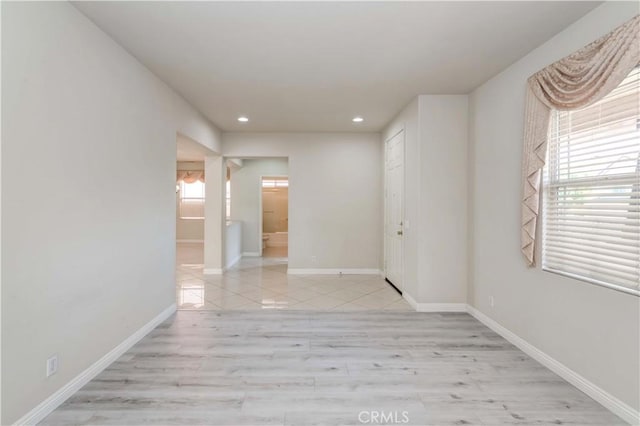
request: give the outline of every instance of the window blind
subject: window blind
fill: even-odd
[[[543,246],[542,261],[543,269],[560,273],[635,294],[639,294],[640,276],[640,67],[636,67],[618,87],[597,103],[579,111],[554,111],[551,119],[547,160],[544,173],[543,190]]]

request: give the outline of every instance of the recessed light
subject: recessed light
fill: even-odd
[[[358,116],[356,117],[355,117],[351,120],[355,123],[360,123],[364,121],[364,119],[362,117]]]
[[[249,121],[248,117],[244,116],[239,116],[237,120],[240,122],[247,122]]]

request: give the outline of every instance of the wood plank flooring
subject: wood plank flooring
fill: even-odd
[[[467,314],[369,311],[358,312],[266,311],[181,311],[156,329],[43,421],[44,425],[148,425],[339,425],[378,424],[445,425],[461,424],[482,425],[535,425],[558,424],[587,425],[616,425],[625,423],[584,394],[539,364]],[[376,411],[378,423],[370,422]]]

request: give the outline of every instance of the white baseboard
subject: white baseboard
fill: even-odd
[[[234,266],[237,262],[239,262],[242,257],[242,255],[238,255],[236,258],[231,261],[227,263],[226,267],[225,268],[224,267],[225,271],[229,269]]]
[[[402,295],[403,297],[409,304],[413,309],[417,311],[418,304],[415,300],[410,294],[405,291],[403,291]]]
[[[34,425],[38,423],[99,374],[137,343],[151,331],[173,314],[176,310],[176,304],[174,303],[168,307],[154,318],[138,330],[69,382],[59,389],[53,394],[21,418],[14,423],[17,425]]]
[[[413,297],[406,292],[403,292],[403,297],[409,304],[412,307],[418,312],[467,312],[467,305],[464,303],[420,303],[416,301]]]
[[[287,273],[293,275],[337,275],[341,274],[346,275],[377,275],[381,272],[377,269],[311,269],[288,268]]]
[[[204,243],[204,240],[198,239],[177,239],[176,242],[179,243]]]
[[[604,390],[542,351],[515,334],[472,306],[467,305],[467,310],[472,316],[516,346],[521,350],[546,367],[598,402],[606,408],[627,422],[633,425],[640,424],[640,413],[625,403]]]
[[[261,256],[259,252],[243,252],[242,255],[242,257],[259,257]]]
[[[219,275],[223,274],[224,270],[221,268],[207,268],[203,269],[203,274],[206,275]]]
[[[465,303],[418,303],[417,308],[417,312],[467,312],[467,307]]]

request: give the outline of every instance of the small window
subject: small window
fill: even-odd
[[[576,111],[555,111],[551,118],[548,157],[544,173],[542,265],[543,269],[639,295],[640,274],[640,68],[636,67],[621,84],[602,100],[584,109]]]
[[[180,204],[179,208],[180,214],[180,218],[185,219],[204,219],[205,183],[198,181],[191,183],[187,183],[183,181],[180,181]]]
[[[262,187],[265,188],[281,188],[288,187],[289,185],[288,178],[266,178],[262,180]]]
[[[227,220],[229,220],[231,216],[231,181],[227,179],[226,184],[226,191],[225,195],[226,201],[226,216]]]

